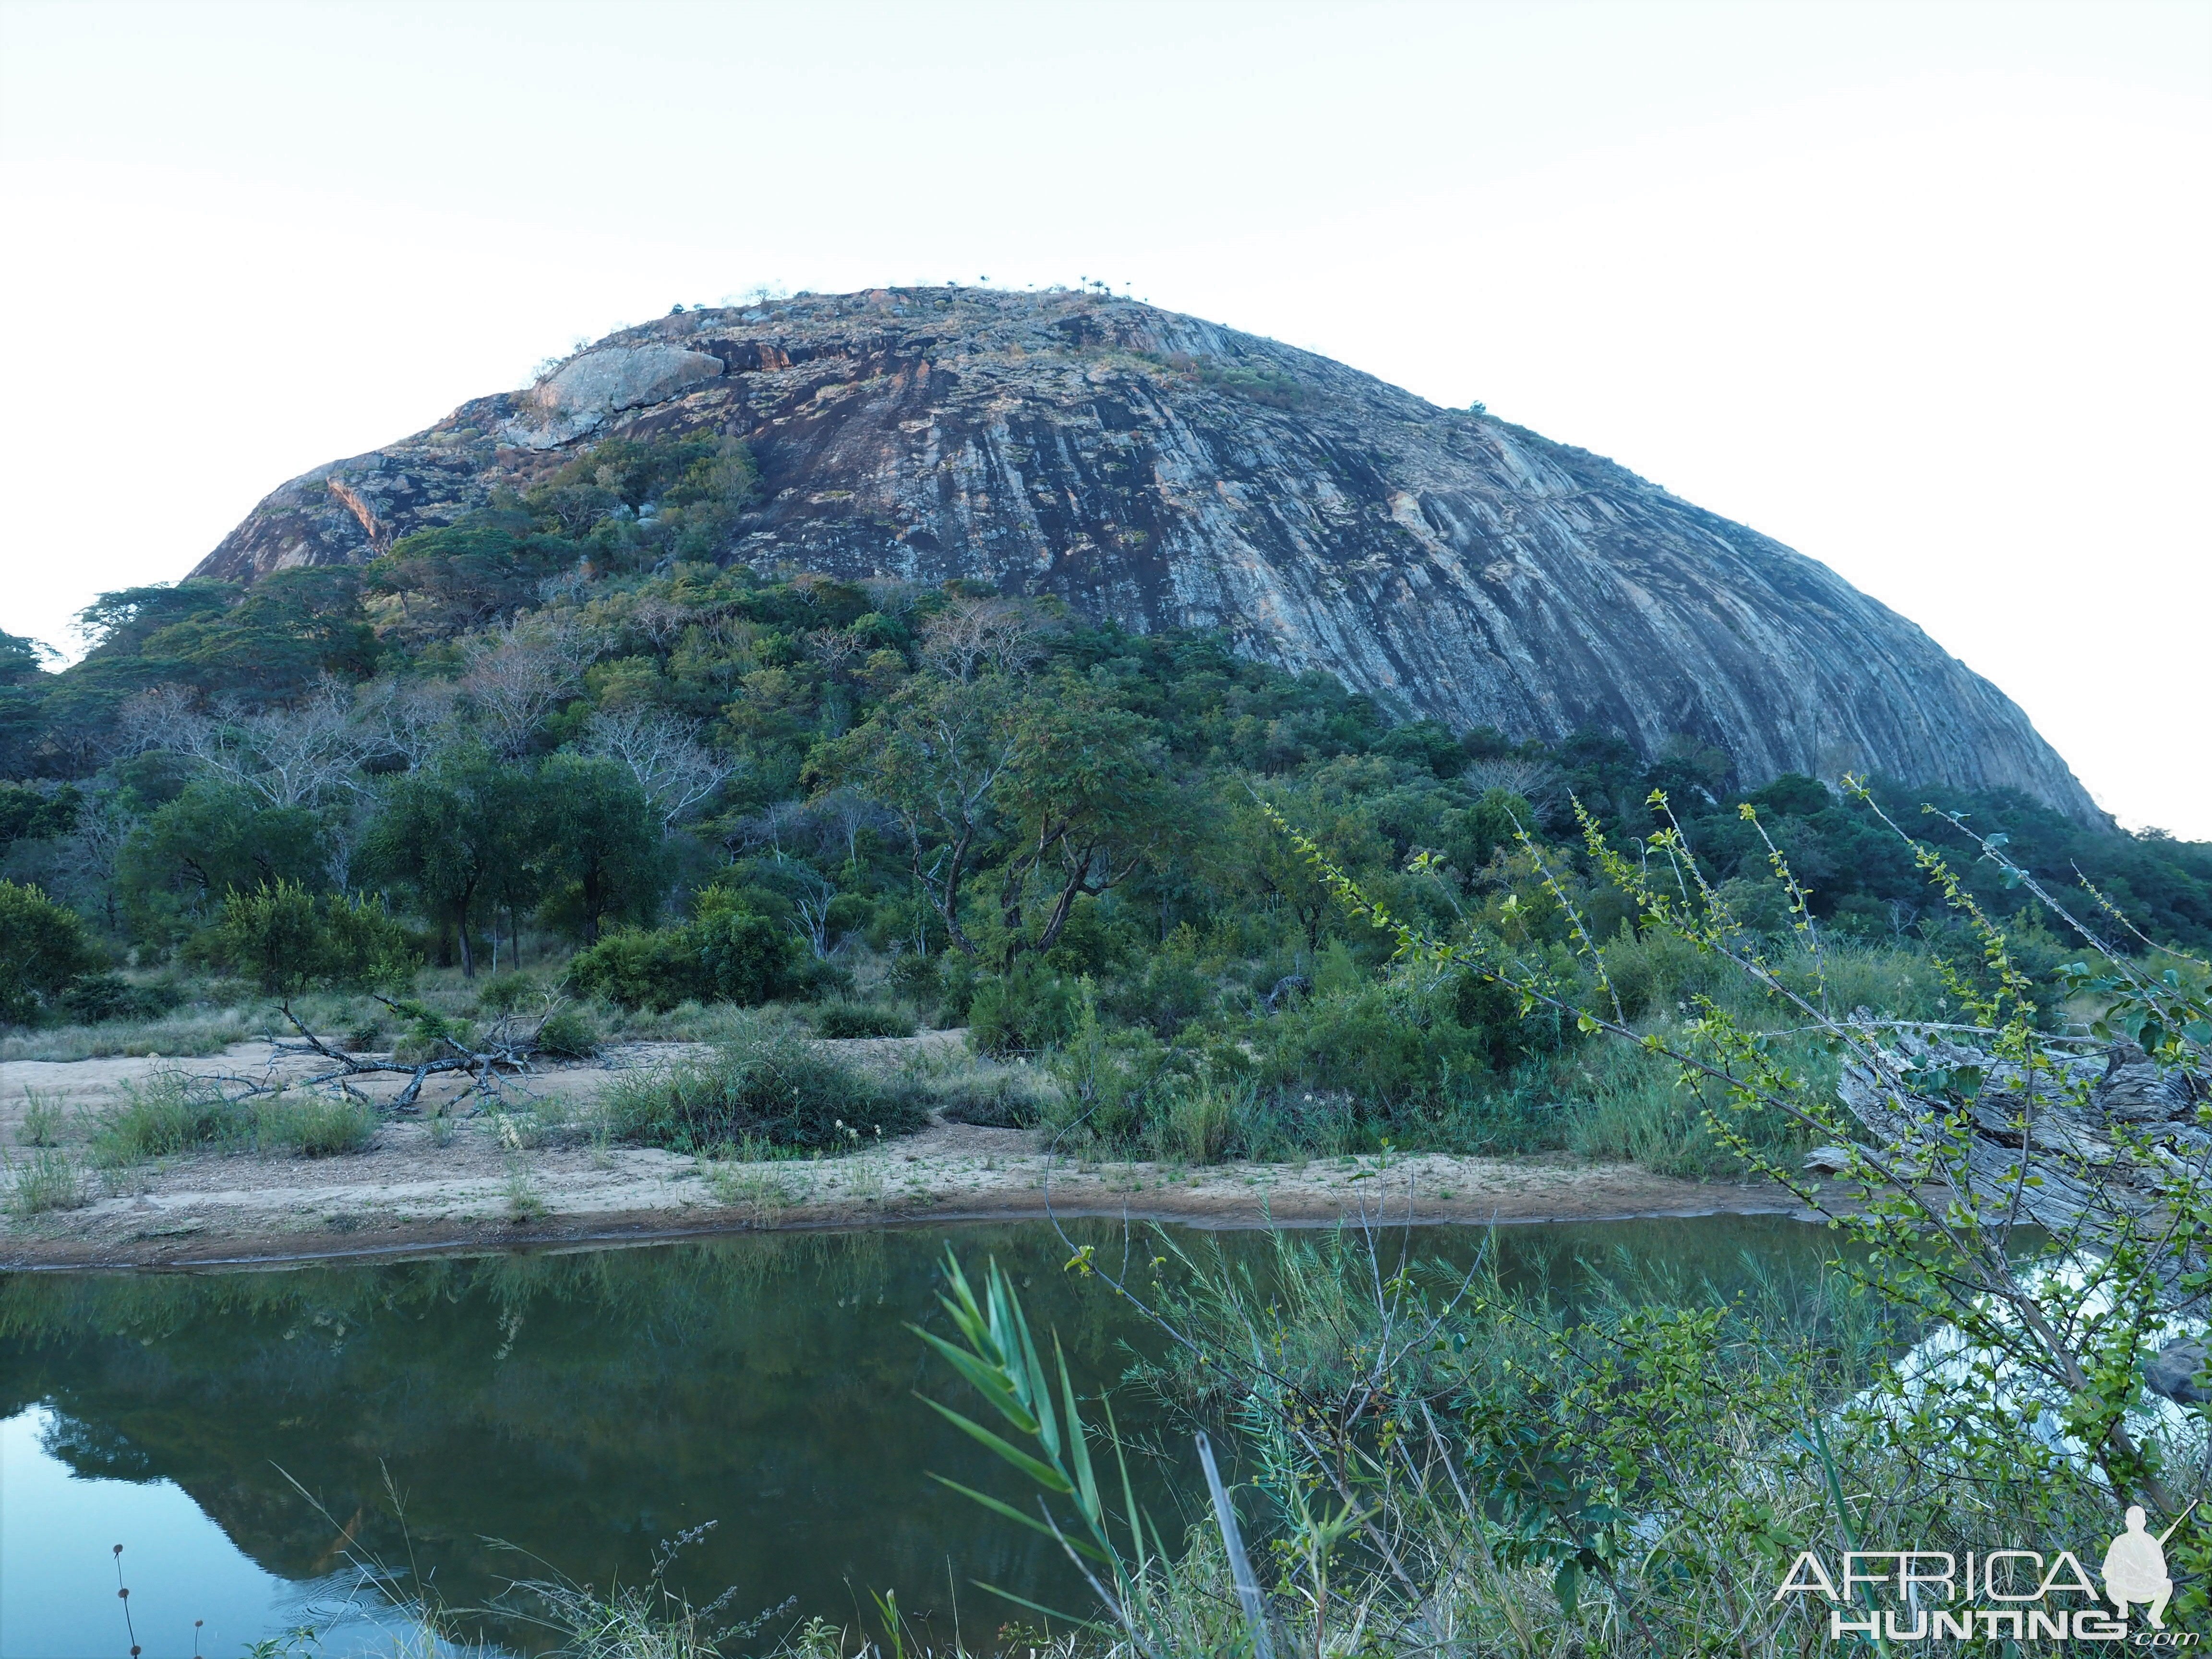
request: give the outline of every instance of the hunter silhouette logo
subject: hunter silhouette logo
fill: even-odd
[[[2155,1629],[2164,1629],[2164,1613],[2174,1589],[2166,1570],[2163,1546],[2180,1521],[2154,1539],[2147,1533],[2143,1509],[2131,1506],[2126,1512],[2126,1530],[2112,1540],[2103,1559],[2102,1574],[2108,1597],[2124,1620],[2132,1602],[2147,1604],[2150,1625]]]
[[[2164,1616],[2175,1590],[2163,1549],[2188,1512],[2157,1536],[2149,1534],[2142,1507],[2126,1511],[2126,1529],[2112,1540],[2101,1560],[2102,1595],[2073,1551],[2044,1552],[2012,1548],[1958,1556],[1944,1551],[1852,1551],[1844,1554],[1835,1574],[1815,1551],[1800,1553],[1772,1599],[1818,1595],[1828,1602],[1829,1639],[1871,1638],[1878,1643],[1972,1640],[2124,1642],[2136,1645],[2194,1647],[2200,1638],[2193,1632],[2167,1631]],[[2138,1607],[2148,1615],[2148,1628],[2130,1634],[2129,1614]]]

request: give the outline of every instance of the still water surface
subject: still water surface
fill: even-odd
[[[641,1579],[659,1541],[711,1520],[720,1524],[681,1557],[672,1581],[699,1601],[735,1585],[739,1614],[783,1602],[844,1622],[885,1589],[949,1636],[956,1613],[972,1641],[1007,1614],[972,1582],[990,1581],[1054,1605],[1081,1604],[1051,1546],[931,1483],[931,1470],[1026,1504],[1014,1478],[916,1400],[917,1390],[974,1407],[904,1325],[951,1331],[933,1297],[948,1243],[975,1267],[994,1255],[1018,1277],[1034,1324],[1058,1330],[1079,1379],[1099,1387],[1156,1347],[1154,1335],[1109,1293],[1060,1271],[1068,1250],[1046,1225],[1027,1224],[753,1236],[582,1253],[532,1253],[191,1274],[0,1275],[0,1659],[83,1659],[128,1651],[111,1547],[120,1542],[137,1639],[151,1659],[222,1655],[303,1624],[328,1626],[354,1589],[345,1546],[415,1568],[448,1606],[480,1606],[513,1578]],[[1775,1218],[1708,1218],[1500,1229],[1494,1247],[1509,1278],[1543,1279],[1569,1297],[1611,1264],[1631,1259],[1726,1285],[1759,1266],[1809,1269],[1828,1245],[1826,1233]],[[1126,1389],[1115,1403],[1125,1431],[1163,1437],[1148,1499],[1170,1516],[1192,1483],[1179,1437]],[[1435,1227],[1410,1235],[1417,1254],[1464,1263],[1491,1234]],[[1179,1233],[1188,1249],[1258,1257],[1260,1235]],[[509,1652],[545,1646],[527,1627],[492,1620],[480,1634]],[[374,1635],[375,1610],[357,1605],[334,1648]],[[1118,1252],[1120,1231],[1099,1226],[1080,1235]]]

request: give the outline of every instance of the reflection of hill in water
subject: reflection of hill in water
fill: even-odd
[[[999,1583],[1061,1604],[1076,1596],[1048,1541],[999,1522],[926,1480],[932,1469],[1028,1501],[982,1453],[912,1398],[920,1388],[951,1400],[959,1393],[902,1323],[946,1324],[933,1304],[936,1266],[950,1240],[972,1264],[994,1253],[1023,1279],[1033,1320],[1059,1330],[1080,1377],[1103,1383],[1126,1367],[1121,1341],[1146,1335],[1103,1289],[1083,1290],[1060,1270],[1066,1248],[1032,1226],[749,1237],[586,1254],[523,1255],[189,1276],[20,1275],[0,1280],[0,1416],[44,1400],[58,1417],[55,1453],[88,1477],[174,1480],[266,1570],[298,1581],[339,1565],[332,1530],[283,1480],[289,1470],[373,1552],[396,1562],[406,1553],[381,1492],[380,1459],[404,1495],[415,1554],[449,1604],[481,1602],[512,1572],[540,1571],[483,1542],[502,1538],[589,1583],[642,1577],[655,1542],[711,1518],[722,1525],[687,1556],[681,1580],[696,1597],[738,1585],[739,1613],[798,1594],[805,1608],[849,1614],[854,1595],[894,1586],[918,1610],[943,1604],[947,1576]],[[1809,1261],[1824,1236],[1785,1222],[1720,1219],[1504,1231],[1500,1246],[1513,1278],[1574,1288],[1573,1258],[1601,1259],[1625,1244],[1686,1279],[1741,1277],[1743,1252]],[[1147,1420],[1133,1398],[1116,1406],[1125,1427]],[[1463,1261],[1474,1241],[1464,1232],[1449,1243]],[[1263,1241],[1229,1237],[1237,1255]]]
[[[486,1550],[483,1537],[504,1538],[587,1582],[642,1577],[654,1542],[709,1518],[723,1524],[685,1559],[694,1592],[739,1584],[741,1603],[766,1605],[793,1593],[832,1613],[852,1605],[844,1586],[897,1588],[915,1606],[942,1600],[948,1553],[960,1577],[1061,1589],[1048,1550],[927,1483],[925,1469],[984,1476],[971,1446],[912,1398],[918,1387],[950,1394],[902,1322],[928,1316],[942,1233],[768,1237],[586,1255],[520,1255],[186,1277],[15,1277],[0,1287],[0,1414],[44,1398],[61,1419],[54,1451],[88,1477],[173,1480],[257,1562],[286,1578],[313,1577],[337,1565],[331,1529],[283,1479],[287,1470],[386,1559],[405,1559],[381,1492],[380,1459],[405,1495],[414,1550],[451,1602],[478,1601],[527,1565]],[[1034,1314],[1060,1329],[1081,1375],[1104,1381],[1125,1364],[1113,1345],[1129,1323],[1103,1295],[1079,1296],[1059,1270],[1066,1249],[1034,1229],[962,1232],[963,1254],[993,1253],[1030,1278]]]

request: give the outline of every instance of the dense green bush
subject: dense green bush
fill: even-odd
[[[219,920],[200,948],[208,960],[218,967],[254,980],[264,994],[293,997],[313,986],[340,987],[396,984],[411,975],[416,965],[406,929],[368,897],[313,894],[299,884],[281,879],[248,892],[234,892],[225,902]]]
[[[98,966],[101,957],[77,914],[49,900],[39,888],[0,879],[0,1021],[27,1022],[55,1006],[71,981]]]
[[[586,1060],[598,1053],[601,1043],[600,1033],[587,1016],[578,1009],[565,1006],[552,1012],[539,1027],[537,1040],[538,1051],[554,1059]]]
[[[720,1045],[711,1060],[621,1078],[605,1097],[606,1123],[613,1136],[632,1143],[696,1153],[757,1139],[777,1146],[832,1152],[918,1129],[927,1121],[927,1103],[918,1088],[889,1082],[835,1057],[786,1029],[760,1024]]]
[[[60,1010],[72,1020],[88,1024],[116,1020],[144,1021],[158,1018],[176,1008],[183,999],[173,987],[162,984],[137,984],[114,973],[93,973],[80,977],[65,987],[59,997]]]
[[[650,931],[626,930],[609,934],[572,960],[567,981],[580,994],[599,996],[625,1007],[665,1012],[685,1001],[726,1002],[745,1007],[804,994],[813,982],[797,941],[787,929],[753,907],[743,891],[711,890],[701,896],[694,920],[678,927]]]
[[[1146,1027],[1163,1039],[1173,1038],[1185,1024],[1212,1012],[1220,998],[1218,980],[1200,963],[1194,931],[1185,927],[1144,963],[1141,971],[1123,977],[1101,994],[1101,1006],[1115,1018]]]
[[[979,1054],[993,1057],[1035,1054],[1064,1040],[1074,1031],[1078,1012],[1077,989],[1069,981],[1037,964],[1024,963],[1009,974],[978,977],[967,1008],[969,1046]]]
[[[759,900],[748,891],[711,889],[699,896],[693,921],[683,931],[702,970],[702,1000],[720,1000],[747,1007],[804,993],[812,981],[799,944],[791,932],[771,917]]]
[[[622,929],[605,935],[597,944],[578,953],[568,968],[567,984],[580,995],[599,997],[628,1009],[647,1008],[662,1013],[683,1002],[700,1000],[702,975],[679,930]]]

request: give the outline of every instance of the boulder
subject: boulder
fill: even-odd
[[[2212,1402],[2212,1379],[2206,1376],[2208,1360],[2212,1360],[2212,1346],[2204,1334],[2170,1342],[2144,1366],[2144,1383],[2154,1392],[2184,1405]]]
[[[720,357],[669,343],[653,343],[641,345],[604,347],[574,356],[524,395],[522,410],[502,428],[502,436],[523,448],[549,448],[565,443],[597,428],[615,412],[664,402],[722,374],[726,365]]]

